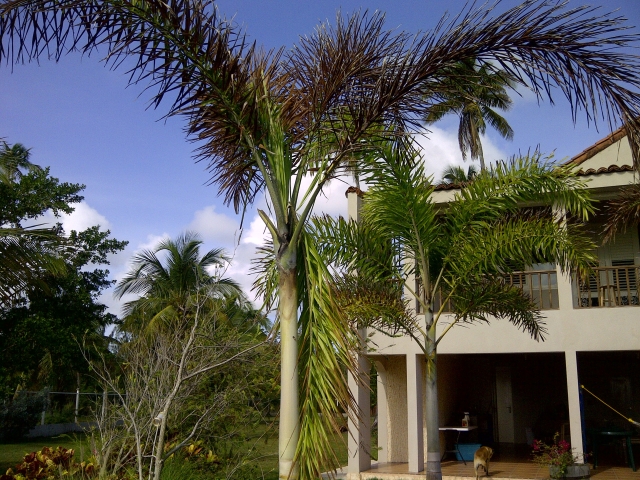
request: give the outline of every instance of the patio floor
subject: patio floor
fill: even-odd
[[[486,480],[515,479],[522,480],[549,479],[548,469],[537,465],[531,462],[491,462],[490,467],[491,477],[480,477]],[[373,479],[388,480],[411,480],[424,479],[424,472],[417,474],[408,474],[408,463],[389,463],[373,465],[371,470],[357,474],[344,477],[350,480],[369,480]],[[597,470],[591,470],[591,480],[640,480],[640,470],[633,472],[630,467],[614,466],[599,466]],[[465,463],[454,461],[442,461],[443,480],[450,480],[475,479],[472,461]]]
[[[549,480],[548,468],[539,466],[531,461],[531,450],[527,445],[498,444],[490,465],[490,477],[480,477],[480,480]],[[595,470],[591,468],[591,480],[640,480],[640,467],[635,473],[626,463],[626,459],[622,454],[624,450],[615,446],[611,446],[601,452],[600,466]],[[416,480],[425,478],[424,472],[417,474],[408,472],[408,463],[388,463],[384,464],[373,464],[370,470],[357,474],[345,474],[346,467],[337,478],[349,480]],[[466,462],[456,461],[449,457],[442,461],[443,480],[475,480],[475,474],[473,468],[473,462]],[[638,466],[638,457],[636,452],[636,465]]]

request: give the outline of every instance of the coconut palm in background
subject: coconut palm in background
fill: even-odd
[[[456,185],[464,184],[473,180],[477,176],[478,172],[474,165],[470,165],[467,170],[467,172],[460,166],[453,165],[448,167],[443,171],[442,176],[443,183],[450,184],[458,184]]]
[[[0,181],[4,183],[11,183],[22,177],[22,173],[21,168],[27,171],[40,170],[39,166],[30,162],[30,149],[27,149],[24,145],[17,143],[10,146],[3,140],[0,149]]]
[[[124,330],[138,333],[146,329],[159,328],[163,322],[186,322],[196,303],[194,299],[205,296],[220,299],[244,299],[244,295],[239,285],[232,280],[211,272],[211,269],[223,270],[230,260],[221,249],[213,249],[201,255],[200,248],[202,241],[193,232],[186,232],[175,240],[169,239],[163,240],[152,250],[147,250],[137,254],[133,257],[131,269],[123,279],[119,281],[113,293],[119,299],[128,294],[140,295],[137,299],[127,302],[124,307],[125,321]]]
[[[569,169],[553,167],[537,158],[518,158],[481,173],[459,191],[445,209],[435,203],[433,186],[423,170],[423,163],[408,150],[388,148],[380,152],[380,160],[363,169],[369,189],[365,194],[360,222],[324,217],[315,219],[312,228],[327,262],[335,266],[337,273],[334,283],[340,308],[357,327],[372,326],[387,333],[397,334],[399,330],[410,336],[422,350],[426,360],[426,397],[427,459],[440,458],[437,382],[437,346],[454,325],[505,319],[537,340],[544,340],[545,328],[534,300],[505,279],[515,267],[555,261],[564,272],[584,271],[594,259],[595,246],[581,230],[581,224],[594,211],[583,183],[572,175]],[[549,207],[539,210],[521,209],[521,205],[541,202]],[[551,204],[564,211],[565,215],[553,215]],[[410,295],[411,300],[403,301],[402,288]],[[388,258],[396,259],[396,268],[388,262]],[[386,256],[379,255],[384,249],[391,250]]]
[[[640,111],[640,61],[622,50],[638,38],[624,32],[623,18],[595,14],[587,6],[565,11],[563,5],[531,0],[492,19],[488,8],[465,12],[450,23],[418,36],[385,30],[383,14],[357,13],[347,19],[339,16],[334,26],[323,24],[288,52],[265,52],[247,43],[239,28],[219,16],[213,1],[177,0],[168,3],[157,0],[0,0],[0,60],[18,63],[49,55],[56,58],[74,48],[90,54],[98,46],[111,66],[130,68],[131,83],[147,82],[154,106],[168,104],[167,115],[185,115],[188,137],[201,143],[197,155],[208,164],[212,183],[238,212],[265,194],[270,211],[258,211],[272,237],[273,274],[264,286],[268,306],[277,302],[281,353],[280,478],[317,478],[321,471],[338,466],[326,431],[339,426],[332,420],[348,407],[350,399],[342,369],[352,367],[352,357],[345,351],[356,343],[338,311],[325,280],[328,274],[305,227],[316,199],[328,181],[340,175],[384,139],[404,137],[422,129],[421,122],[437,99],[456,94],[465,77],[452,74],[459,62],[473,62],[480,69],[495,65],[530,87],[539,98],[547,97],[555,85],[576,109],[585,111],[590,120],[598,114],[611,123],[624,122],[631,138],[635,139]],[[440,462],[430,458],[427,464],[429,478],[440,478]],[[634,157],[637,161],[640,142],[633,140]]]
[[[463,160],[467,158],[467,151],[472,160],[479,160],[482,171],[486,168],[480,136],[486,133],[487,123],[498,132],[504,139],[512,140],[514,132],[506,119],[499,114],[495,109],[507,111],[512,107],[512,101],[507,93],[507,89],[513,89],[516,84],[516,78],[504,70],[495,69],[486,64],[478,64],[475,59],[471,58],[462,61],[455,65],[445,77],[442,83],[450,83],[442,93],[436,92],[434,96],[436,100],[425,116],[425,122],[429,125],[436,123],[449,114],[455,114],[459,116],[458,138]]]

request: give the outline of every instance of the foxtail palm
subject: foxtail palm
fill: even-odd
[[[336,426],[329,420],[347,406],[346,388],[338,373],[342,364],[351,365],[351,357],[343,351],[353,342],[349,332],[330,309],[320,310],[325,274],[312,239],[304,233],[309,215],[324,185],[369,152],[370,139],[398,138],[420,129],[436,89],[440,96],[455,87],[447,79],[456,65],[463,61],[494,62],[542,97],[550,95],[550,86],[557,86],[576,110],[585,110],[590,119],[600,113],[606,120],[619,119],[634,132],[640,113],[640,60],[621,51],[637,38],[624,32],[623,19],[609,15],[597,16],[587,6],[565,11],[563,5],[531,0],[492,19],[487,9],[468,11],[449,24],[417,36],[385,30],[383,14],[356,14],[347,19],[339,16],[335,25],[323,24],[288,52],[265,52],[246,42],[238,27],[220,17],[212,1],[108,0],[0,0],[0,60],[16,63],[35,59],[45,54],[56,58],[74,48],[89,53],[99,46],[112,66],[129,65],[132,83],[147,82],[154,107],[169,102],[168,115],[185,115],[188,137],[201,143],[197,154],[207,165],[226,202],[241,210],[264,192],[271,210],[259,212],[272,238],[275,276],[268,285],[276,292],[281,352],[280,479],[300,476],[316,479],[322,470],[336,467],[326,429]],[[640,141],[634,143],[634,158],[639,159]],[[301,331],[310,332],[303,342],[298,342]],[[300,415],[301,410],[323,415]],[[333,343],[332,349],[316,348]],[[304,187],[303,178],[312,180]]]
[[[565,168],[555,168],[535,158],[518,158],[507,164],[500,164],[491,172],[482,172],[456,195],[443,209],[434,203],[434,187],[424,172],[422,162],[414,160],[410,149],[386,149],[380,152],[380,160],[366,168],[366,180],[370,188],[365,194],[360,223],[327,217],[316,219],[313,231],[328,262],[336,266],[339,274],[334,282],[340,309],[352,323],[394,333],[399,329],[410,335],[424,353],[427,371],[426,380],[427,478],[440,476],[440,457],[436,362],[438,345],[453,326],[460,324],[505,319],[538,340],[543,340],[546,331],[537,306],[521,289],[504,281],[506,276],[517,266],[531,265],[538,262],[556,262],[565,273],[588,268],[595,246],[580,231],[580,224],[594,211],[583,184]],[[549,206],[539,211],[524,210],[520,207],[534,202]],[[412,297],[410,303],[402,300],[401,284]],[[389,257],[396,259],[398,267],[388,262]],[[449,305],[453,316],[444,315]],[[390,250],[386,256],[375,253],[385,250]]]
[[[435,92],[436,102],[430,108],[425,117],[426,124],[434,124],[448,114],[453,113],[459,116],[458,139],[461,152],[464,160],[469,152],[471,160],[479,160],[482,171],[486,169],[480,135],[486,134],[487,123],[493,128],[504,138],[509,140],[513,138],[513,130],[505,118],[498,113],[496,109],[506,111],[511,108],[512,102],[506,90],[515,86],[515,77],[504,70],[495,69],[489,64],[478,64],[474,58],[460,62],[452,68],[451,74],[446,77],[444,81],[451,84],[441,93]]]

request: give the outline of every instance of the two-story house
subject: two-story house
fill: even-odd
[[[509,280],[524,289],[538,304],[545,318],[548,334],[545,342],[537,342],[506,321],[454,327],[438,346],[439,426],[460,425],[466,411],[476,429],[461,436],[460,440],[492,445],[499,452],[511,447],[522,449],[535,438],[549,438],[559,431],[577,452],[586,451],[590,428],[631,426],[588,394],[581,400],[580,384],[584,385],[622,413],[637,420],[640,413],[640,252],[637,227],[617,235],[612,243],[598,247],[598,262],[589,278],[569,278],[552,264],[534,265],[522,272],[511,276]],[[423,471],[425,454],[424,401],[424,360],[420,350],[410,338],[389,337],[372,333],[371,352],[360,362],[363,376],[368,375],[371,361],[377,371],[377,414],[350,425],[348,470],[354,479],[371,468],[370,451],[376,449],[379,462],[405,464],[406,473]],[[637,180],[626,135],[621,128],[568,161],[586,181],[599,207],[619,194],[620,188]],[[351,380],[350,385],[363,412],[370,412],[369,389]],[[600,246],[605,218],[601,207],[589,225]],[[460,187],[442,185],[434,194],[437,203],[447,203]],[[361,196],[354,188],[347,192],[350,217],[357,218]],[[378,430],[377,445],[371,445],[370,426],[375,417]],[[442,452],[453,440],[441,431]]]

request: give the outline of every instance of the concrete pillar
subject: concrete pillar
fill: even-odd
[[[574,310],[574,303],[573,284],[570,275],[561,273],[559,266],[556,266],[559,309],[562,310]]]
[[[562,274],[560,265],[556,265],[558,294],[559,310],[569,310],[574,308],[573,288],[571,278],[567,273]],[[566,211],[554,204],[552,207],[555,218],[563,222],[566,222]]]
[[[376,360],[376,367],[378,375],[377,380],[377,405],[378,427],[378,463],[389,463],[389,444],[388,440],[389,436],[388,427],[388,412],[387,389],[387,373],[383,363]]]
[[[348,473],[357,473],[371,469],[371,460],[370,453],[371,449],[370,406],[370,392],[369,379],[370,365],[368,360],[365,355],[358,354],[358,367],[357,378],[352,374],[348,374],[348,386],[357,404],[358,411],[350,411],[348,422],[349,435],[348,436]],[[366,334],[366,330],[359,331],[362,339]]]
[[[406,354],[407,376],[407,391],[408,453],[409,473],[417,473],[424,470],[423,408],[423,388],[422,384],[423,372],[423,363],[421,355],[411,354]]]
[[[582,453],[584,451],[582,425],[581,421],[579,384],[578,375],[577,356],[575,351],[565,351],[565,357],[569,412],[571,440],[571,445],[574,450],[579,456],[579,462],[583,462]]]
[[[361,192],[354,187],[350,187],[347,191],[346,195],[348,202],[348,219],[358,221],[360,220],[360,213],[362,202]]]

